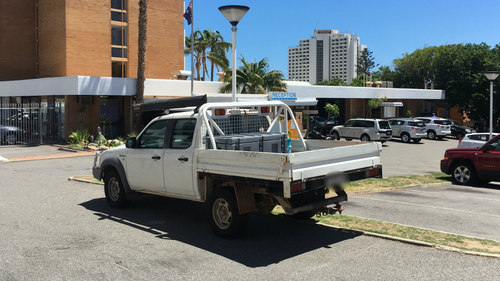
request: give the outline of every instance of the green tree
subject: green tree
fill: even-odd
[[[322,128],[320,132],[324,132],[324,129],[327,124],[328,121],[332,115],[336,117],[338,117],[340,114],[340,110],[337,104],[333,104],[327,103],[326,104],[324,108],[327,113],[327,118],[326,118]]]
[[[372,110],[379,107],[382,103],[387,101],[387,99],[385,96],[384,98],[378,99],[372,99],[367,101],[366,106],[366,112],[365,117],[371,118],[369,117],[371,117]]]
[[[184,50],[184,54],[189,54],[193,53],[195,63],[196,73],[196,78],[192,74],[192,79],[199,80],[204,80],[204,75],[207,70],[203,63],[204,60],[206,60],[206,51],[208,47],[208,41],[207,41],[204,33],[198,30],[193,33],[193,42],[191,42],[191,37],[185,37],[185,41],[186,49]],[[200,71],[204,71],[203,72],[203,79],[202,77]],[[202,65],[204,68],[202,70]]]
[[[236,70],[236,83],[240,93],[255,94],[264,94],[268,91],[286,91],[286,84],[283,82],[284,76],[282,72],[277,70],[268,71],[269,65],[266,58],[265,58],[258,62],[247,62],[242,55],[240,59],[243,65],[240,68]],[[221,93],[232,93],[232,69],[227,68],[225,72],[224,83],[220,90]]]
[[[378,70],[373,72],[373,80],[376,81],[393,81],[397,80],[397,72],[393,71],[389,66],[380,66]]]
[[[416,49],[412,54],[405,53],[402,58],[394,59],[395,71],[399,74],[394,81],[396,87],[409,88],[418,88],[422,89],[424,87],[424,83],[429,83],[434,80],[433,65],[434,55],[438,47],[427,47],[423,49]]]
[[[379,65],[375,63],[375,59],[373,56],[373,52],[368,50],[368,48],[366,48],[362,50],[361,54],[357,59],[356,72],[359,78],[363,73],[368,74],[369,74],[370,70],[375,67]]]
[[[211,82],[214,78],[214,68],[219,69],[219,66],[223,70],[227,68],[229,64],[229,60],[227,59],[226,52],[231,48],[232,44],[224,41],[222,35],[217,31],[212,32],[208,29],[203,32],[208,46],[210,50],[206,55],[206,57],[211,63],[211,74],[210,72]]]

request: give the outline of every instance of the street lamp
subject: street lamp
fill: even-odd
[[[493,86],[494,82],[498,76],[499,76],[500,72],[492,71],[488,71],[484,73],[486,76],[490,81],[490,120],[489,124],[490,140],[492,139],[493,117]]]
[[[239,22],[250,8],[246,6],[236,5],[227,5],[219,7],[219,9],[226,19],[231,23],[232,27],[232,101],[235,102],[236,100],[236,32],[237,28],[236,27]]]

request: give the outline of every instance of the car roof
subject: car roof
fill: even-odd
[[[424,119],[439,120],[448,120],[447,118],[437,117],[416,117],[416,119]]]
[[[387,120],[396,120],[411,121],[421,121],[421,120],[413,118],[391,118]]]
[[[487,132],[483,132],[479,133],[474,133],[466,134],[466,136],[482,135],[488,135],[491,133]],[[493,131],[492,135],[495,136],[500,134],[498,133],[494,133]]]

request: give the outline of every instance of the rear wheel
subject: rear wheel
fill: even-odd
[[[370,141],[370,137],[368,135],[364,134],[361,136],[361,141]]]
[[[407,133],[403,133],[402,135],[401,133],[401,138],[402,142],[407,143],[409,143],[411,139],[410,135]]]
[[[233,191],[229,189],[220,188],[213,191],[209,196],[208,204],[209,203],[210,218],[209,219],[210,225],[215,234],[221,238],[230,239],[234,238],[242,234],[248,225],[248,214],[239,214],[239,211],[236,199]]]
[[[125,197],[125,192],[122,181],[117,171],[113,170],[105,174],[104,180],[104,187],[106,199],[109,205],[113,208],[125,208],[130,204],[130,200],[127,200],[126,195]]]
[[[8,145],[15,145],[17,142],[17,138],[15,134],[7,134],[5,137],[4,142]]]
[[[453,167],[451,177],[452,175],[452,182],[456,184],[463,185],[469,185],[474,184],[477,178],[476,173],[474,168],[471,164],[465,163],[459,163]]]

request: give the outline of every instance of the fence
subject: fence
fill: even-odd
[[[64,130],[65,118],[65,111],[64,102],[49,103],[43,102],[41,103],[24,103],[0,104],[0,145],[35,145],[59,143],[65,142],[65,134]]]

